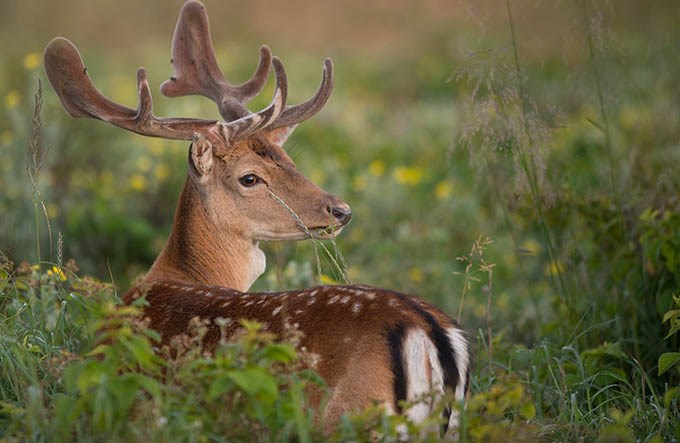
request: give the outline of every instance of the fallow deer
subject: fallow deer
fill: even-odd
[[[333,66],[330,59],[325,60],[320,88],[310,100],[295,106],[286,106],[287,90],[286,75],[281,61],[265,46],[261,47],[259,65],[251,78],[239,86],[231,85],[225,78],[215,59],[206,10],[199,1],[190,0],[182,7],[173,38],[172,61],[175,75],[161,85],[161,92],[168,97],[196,94],[215,100],[223,120],[156,117],[152,111],[152,99],[144,68],[137,72],[139,104],[136,110],[121,105],[100,94],[90,79],[77,48],[65,38],[55,38],[47,45],[44,56],[46,73],[64,108],[71,116],[99,119],[142,135],[190,141],[187,178],[179,200],[170,237],[140,286],[127,292],[125,302],[130,303],[144,292],[148,304],[143,311],[166,344],[172,337],[186,333],[191,319],[197,317],[211,322],[203,343],[209,348],[221,340],[217,318],[258,320],[271,332],[282,335],[285,323],[295,325],[303,335],[299,346],[316,357],[313,367],[326,381],[330,391],[322,422],[330,430],[344,413],[360,410],[376,402],[382,403],[388,412],[403,413],[416,422],[423,420],[433,409],[431,391],[440,397],[449,392],[462,403],[468,386],[469,352],[465,334],[453,319],[418,297],[366,286],[325,286],[280,293],[248,293],[248,289],[265,268],[265,256],[258,246],[260,241],[335,237],[352,216],[348,204],[316,186],[299,172],[282,146],[297,124],[316,114],[328,100],[333,84]],[[272,65],[276,83],[272,103],[261,112],[249,112],[244,105],[264,87]],[[451,411],[448,423],[450,431],[457,426],[457,414]],[[237,322],[226,329],[228,338],[237,332]]]

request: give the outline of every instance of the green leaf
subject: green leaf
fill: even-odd
[[[0,291],[3,291],[4,289],[7,285],[9,281],[9,275],[4,269],[0,269]]]
[[[680,386],[676,386],[674,387],[669,389],[664,395],[664,406],[669,409],[671,404],[676,398],[680,397]]]
[[[680,310],[671,310],[666,312],[663,318],[662,323],[664,323],[668,321],[677,317],[680,317]]]
[[[671,327],[668,333],[665,337],[665,339],[668,339],[679,331],[680,331],[680,320],[677,320],[673,322]]]
[[[62,433],[62,437],[68,437],[72,429],[74,421],[80,412],[80,408],[78,406],[78,401],[73,397],[58,393],[54,397],[54,402],[55,406],[54,408],[56,421],[58,425],[57,428]],[[64,440],[68,440],[68,438],[64,438]]]
[[[108,374],[111,368],[102,361],[94,360],[82,362],[82,364],[73,367],[73,372],[69,372],[69,378],[73,377],[72,380],[77,388],[82,393],[86,393],[91,388],[98,386],[101,382]]]
[[[666,372],[680,361],[680,352],[668,352],[670,353],[665,353],[660,356],[658,362],[658,375],[661,375]]]
[[[101,356],[106,355],[107,352],[110,348],[110,346],[106,344],[100,344],[86,354],[85,355],[89,357],[92,356],[103,355]]]
[[[137,373],[130,373],[128,374],[124,374],[128,379],[136,384],[150,394],[154,399],[154,400],[159,401],[161,396],[161,392],[159,383],[156,379]]]
[[[627,358],[625,353],[622,351],[619,341],[614,343],[605,343],[595,348],[584,351],[580,356],[584,359],[590,358],[597,359],[605,356],[614,358],[620,360],[624,360]]]
[[[21,407],[14,403],[6,401],[0,401],[0,413],[11,415],[17,415],[19,416],[25,414],[25,409]]]
[[[230,379],[241,389],[251,396],[256,397],[264,402],[272,403],[278,398],[278,391],[277,386],[272,375],[260,368],[246,368],[246,369],[227,371],[226,376]]]
[[[586,117],[586,121],[587,121],[593,126],[603,132],[604,132],[602,126],[597,122],[593,119]]]
[[[110,414],[114,414],[118,417],[125,417],[131,410],[135,400],[141,389],[137,382],[136,377],[139,374],[127,373],[108,381],[108,385],[105,386],[108,395],[115,398],[116,402],[113,406],[113,410],[108,412]],[[112,408],[109,404],[106,408]]]
[[[262,357],[269,360],[284,363],[288,363],[296,358],[296,352],[294,347],[289,344],[282,343],[280,344],[270,344],[265,347],[262,351]]]
[[[521,407],[520,411],[520,415],[524,418],[528,420],[533,419],[536,415],[536,408],[534,404],[532,403],[526,403]]]
[[[594,374],[593,380],[593,384],[597,386],[602,386],[602,387],[611,385],[617,382],[625,382],[627,379],[626,373],[622,369],[616,368],[609,368],[607,369],[600,370]]]
[[[210,401],[214,400],[228,390],[233,384],[231,380],[221,377],[213,380],[208,389],[207,395],[207,399]]]
[[[122,341],[126,349],[131,352],[136,362],[141,368],[155,370],[158,362],[157,356],[151,347],[149,341],[141,336],[133,336]]]

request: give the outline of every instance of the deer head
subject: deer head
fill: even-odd
[[[333,82],[333,66],[330,58],[324,61],[321,84],[314,96],[305,102],[294,106],[287,106],[287,81],[283,63],[265,46],[261,46],[259,63],[252,78],[235,87],[224,76],[215,58],[205,7],[198,1],[190,0],[182,7],[174,35],[172,49],[174,76],[160,86],[165,96],[202,95],[216,102],[223,120],[207,120],[188,118],[160,118],[153,114],[151,96],[145,70],[141,67],[137,73],[139,105],[136,110],[116,103],[99,92],[91,81],[77,48],[65,38],[55,38],[47,45],[44,56],[47,75],[63,106],[71,116],[98,119],[141,135],[191,141],[187,179],[176,212],[172,233],[164,249],[147,275],[147,280],[177,279],[199,283],[215,283],[245,291],[264,270],[264,256],[258,247],[258,241],[279,240],[297,240],[311,237],[329,238],[338,234],[351,218],[350,207],[338,198],[321,189],[296,170],[295,165],[282,146],[297,125],[320,111],[330,96]],[[269,106],[258,112],[250,112],[244,105],[261,91],[273,66],[276,84],[273,98]]]

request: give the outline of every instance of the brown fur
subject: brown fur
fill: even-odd
[[[237,319],[255,320],[263,323],[265,331],[284,337],[287,327],[292,327],[302,333],[299,347],[309,353],[316,363],[312,368],[322,376],[330,388],[330,397],[324,413],[324,425],[331,429],[344,413],[359,410],[377,402],[396,410],[397,406],[393,388],[394,378],[391,369],[391,358],[387,337],[388,332],[399,326],[405,329],[419,328],[429,333],[431,329],[409,302],[430,306],[418,298],[366,286],[324,286],[302,290],[276,293],[244,293],[219,286],[191,285],[182,282],[164,281],[152,285],[145,294],[142,290],[133,288],[125,296],[124,302],[128,304],[144,295],[148,303],[144,310],[144,316],[150,320],[150,327],[160,332],[164,344],[169,344],[173,337],[188,333],[190,320],[195,317],[207,320],[208,328],[203,344],[206,350],[214,350],[220,341],[221,331],[215,320],[220,318],[233,320],[226,329],[226,340],[232,338],[240,329]],[[443,327],[457,327],[447,317]]]

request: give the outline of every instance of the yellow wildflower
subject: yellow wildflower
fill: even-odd
[[[6,95],[5,100],[5,105],[7,109],[11,109],[15,107],[19,104],[21,100],[21,96],[19,92],[15,90],[12,90]]]
[[[67,280],[67,276],[65,274],[62,269],[56,266],[52,266],[52,268],[51,269],[47,271],[47,275],[50,276],[57,276],[61,281],[65,281]]]
[[[320,277],[320,282],[325,285],[337,285],[338,283],[336,280],[329,276],[325,274],[321,274]]]
[[[47,212],[49,218],[54,218],[58,216],[59,215],[59,211],[58,207],[54,204],[48,204],[46,208]]]
[[[564,265],[560,262],[554,261],[553,259],[547,266],[546,264],[545,273],[546,275],[550,275],[555,276],[559,274],[563,274],[564,272]]]
[[[409,271],[409,277],[411,281],[415,283],[419,283],[423,281],[424,277],[424,273],[422,269],[418,267],[412,267]]]
[[[385,165],[382,161],[378,160],[375,160],[369,164],[369,172],[373,175],[377,177],[379,177],[383,175],[385,170]]]
[[[520,249],[519,251],[520,255],[529,255],[534,256],[539,255],[541,251],[541,247],[540,243],[533,239],[529,239],[525,241],[520,245]]]
[[[437,199],[442,200],[447,198],[451,195],[453,188],[451,182],[447,180],[443,180],[438,183],[435,188],[435,195]]]
[[[26,70],[32,70],[40,66],[41,58],[40,54],[35,52],[33,52],[25,55],[23,59],[23,65]]]
[[[170,172],[168,166],[164,164],[158,164],[154,169],[154,174],[155,178],[159,181],[163,181],[164,180],[168,177]]]
[[[132,189],[136,191],[142,191],[146,188],[147,184],[147,182],[145,176],[141,174],[134,174],[130,179],[129,184]]]
[[[393,173],[393,177],[398,183],[403,184],[410,186],[414,186],[421,182],[423,174],[422,169],[415,167],[408,167],[403,166],[395,168]]]

